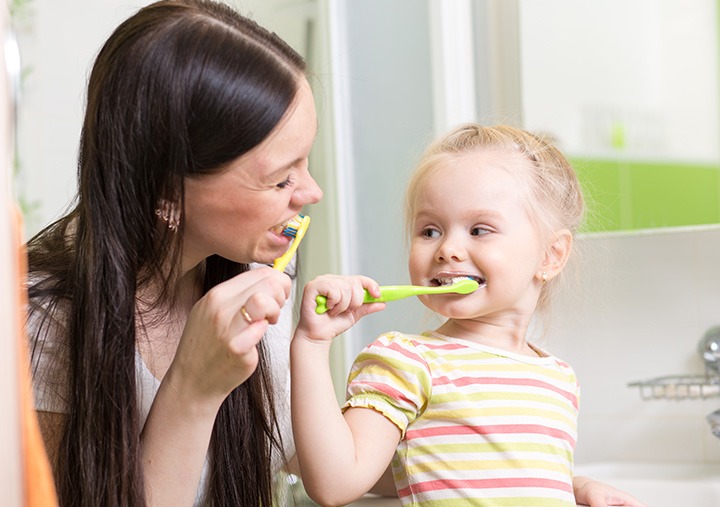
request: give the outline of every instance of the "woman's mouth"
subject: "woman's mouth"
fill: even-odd
[[[290,238],[294,238],[305,220],[305,215],[300,214],[296,214],[281,224],[279,224],[269,230],[279,236],[284,236]]]
[[[275,226],[270,229],[271,232],[279,236],[283,236],[283,233],[287,226],[290,222],[292,218],[290,218],[284,222]]]

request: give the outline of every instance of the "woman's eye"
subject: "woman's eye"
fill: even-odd
[[[295,182],[294,181],[291,175],[287,179],[282,182],[275,185],[279,188],[283,189],[289,186],[293,186],[291,185]]]

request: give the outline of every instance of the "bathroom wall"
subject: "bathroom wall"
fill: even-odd
[[[91,61],[103,41],[119,21],[138,8],[141,2],[116,0],[75,0],[64,2],[49,0],[32,0],[21,3],[25,6],[15,15],[13,23],[17,33],[24,76],[18,114],[18,132],[17,136],[19,172],[16,176],[16,187],[20,198],[24,205],[26,230],[28,237],[53,219],[59,217],[75,193],[77,152],[84,104],[84,88]]]
[[[556,302],[543,346],[575,366],[581,385],[580,423],[576,462],[615,461],[720,462],[720,441],[711,435],[705,416],[720,407],[720,397],[704,400],[641,400],[639,389],[627,387],[628,382],[668,375],[701,373],[704,365],[696,351],[698,342],[707,329],[720,323],[720,226],[703,228],[630,234],[590,235],[579,239],[579,263],[570,271],[560,298]]]

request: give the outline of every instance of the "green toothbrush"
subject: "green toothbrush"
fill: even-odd
[[[443,286],[415,286],[411,285],[389,286],[380,286],[381,296],[377,298],[371,297],[366,289],[363,303],[386,302],[393,301],[413,296],[433,294],[469,294],[477,290],[479,286],[478,282],[470,278],[466,278],[451,285]],[[319,294],[316,298],[316,314],[322,314],[328,311],[326,304],[327,298]]]

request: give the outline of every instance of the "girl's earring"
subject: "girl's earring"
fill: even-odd
[[[544,284],[546,283],[548,279],[548,275],[546,272],[542,272],[539,276],[540,281]]]
[[[166,223],[168,228],[173,232],[177,232],[180,222],[180,212],[178,209],[176,204],[165,199],[160,199],[159,203],[159,207],[155,210],[155,214],[159,217]]]

